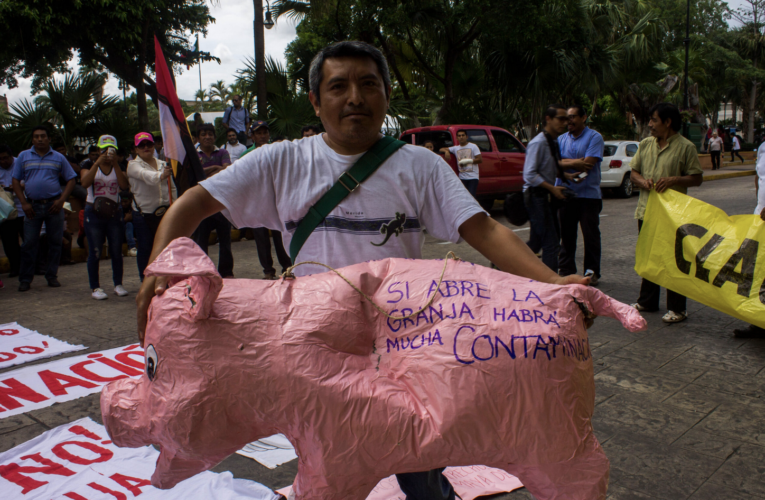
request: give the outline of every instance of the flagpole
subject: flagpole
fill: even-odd
[[[196,42],[197,56],[199,71],[199,79],[200,91],[202,91],[202,85],[201,64],[201,59],[199,49],[199,37],[197,33],[196,38]]]

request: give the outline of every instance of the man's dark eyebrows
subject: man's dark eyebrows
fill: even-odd
[[[327,81],[327,86],[330,86],[335,83],[345,82],[348,81],[348,78],[341,76],[337,76],[332,78]]]

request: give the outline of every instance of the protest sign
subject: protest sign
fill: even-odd
[[[3,498],[46,500],[53,498],[65,498],[73,500],[89,500],[97,498],[108,498],[122,500],[139,496],[148,500],[207,498],[230,500],[248,499],[265,500],[276,500],[280,498],[268,488],[256,482],[235,478],[228,472],[223,473],[203,472],[180,483],[170,490],[160,490],[152,487],[149,480],[159,453],[150,446],[134,449],[117,447],[109,441],[104,427],[88,418],[84,418],[48,431],[39,436],[0,455],[0,488]]]
[[[94,393],[100,392],[103,386],[113,381],[129,377],[134,378],[142,376],[144,365],[144,353],[139,344],[127,346],[63,359],[51,362],[18,369],[0,375],[0,419],[49,406],[53,404],[73,400]]]
[[[84,345],[73,345],[25,328],[16,322],[0,325],[0,369],[40,359],[56,356],[60,354],[86,349]]]
[[[520,480],[504,471],[484,466],[466,466],[462,467],[448,467],[444,472],[459,497],[464,500],[473,500],[478,497],[513,491],[523,486]],[[380,481],[367,498],[367,500],[405,500],[406,496],[400,489],[395,476],[391,476]],[[277,491],[288,498],[292,488],[290,486]]]
[[[765,244],[765,223],[756,215],[743,215],[729,216],[723,211],[713,206],[672,190],[661,193],[651,192],[637,246],[635,271],[642,277],[722,312],[761,327],[765,327],[765,247],[759,249],[760,242]]]

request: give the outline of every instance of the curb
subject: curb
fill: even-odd
[[[726,179],[738,177],[751,176],[757,175],[753,169],[749,171],[732,172],[716,174],[705,175],[703,178],[704,181],[710,181]]]

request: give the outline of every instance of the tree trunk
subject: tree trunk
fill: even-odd
[[[259,121],[267,119],[267,93],[265,69],[265,57],[264,36],[263,15],[262,0],[253,0],[255,9],[255,18],[254,27],[255,31],[256,61],[257,101],[257,113]]]
[[[442,105],[438,112],[434,121],[433,125],[443,125],[450,110],[453,103],[453,74],[457,55],[451,46],[447,50],[445,61],[444,84],[444,97]]]
[[[737,106],[735,102],[731,102],[732,116],[732,125],[734,128],[737,124]]]
[[[755,126],[754,123],[756,107],[756,102],[758,82],[755,79],[752,84],[752,87],[749,98],[748,114],[746,122],[746,140],[750,143],[754,142],[754,130]],[[755,69],[756,67],[756,60],[755,62]]]

